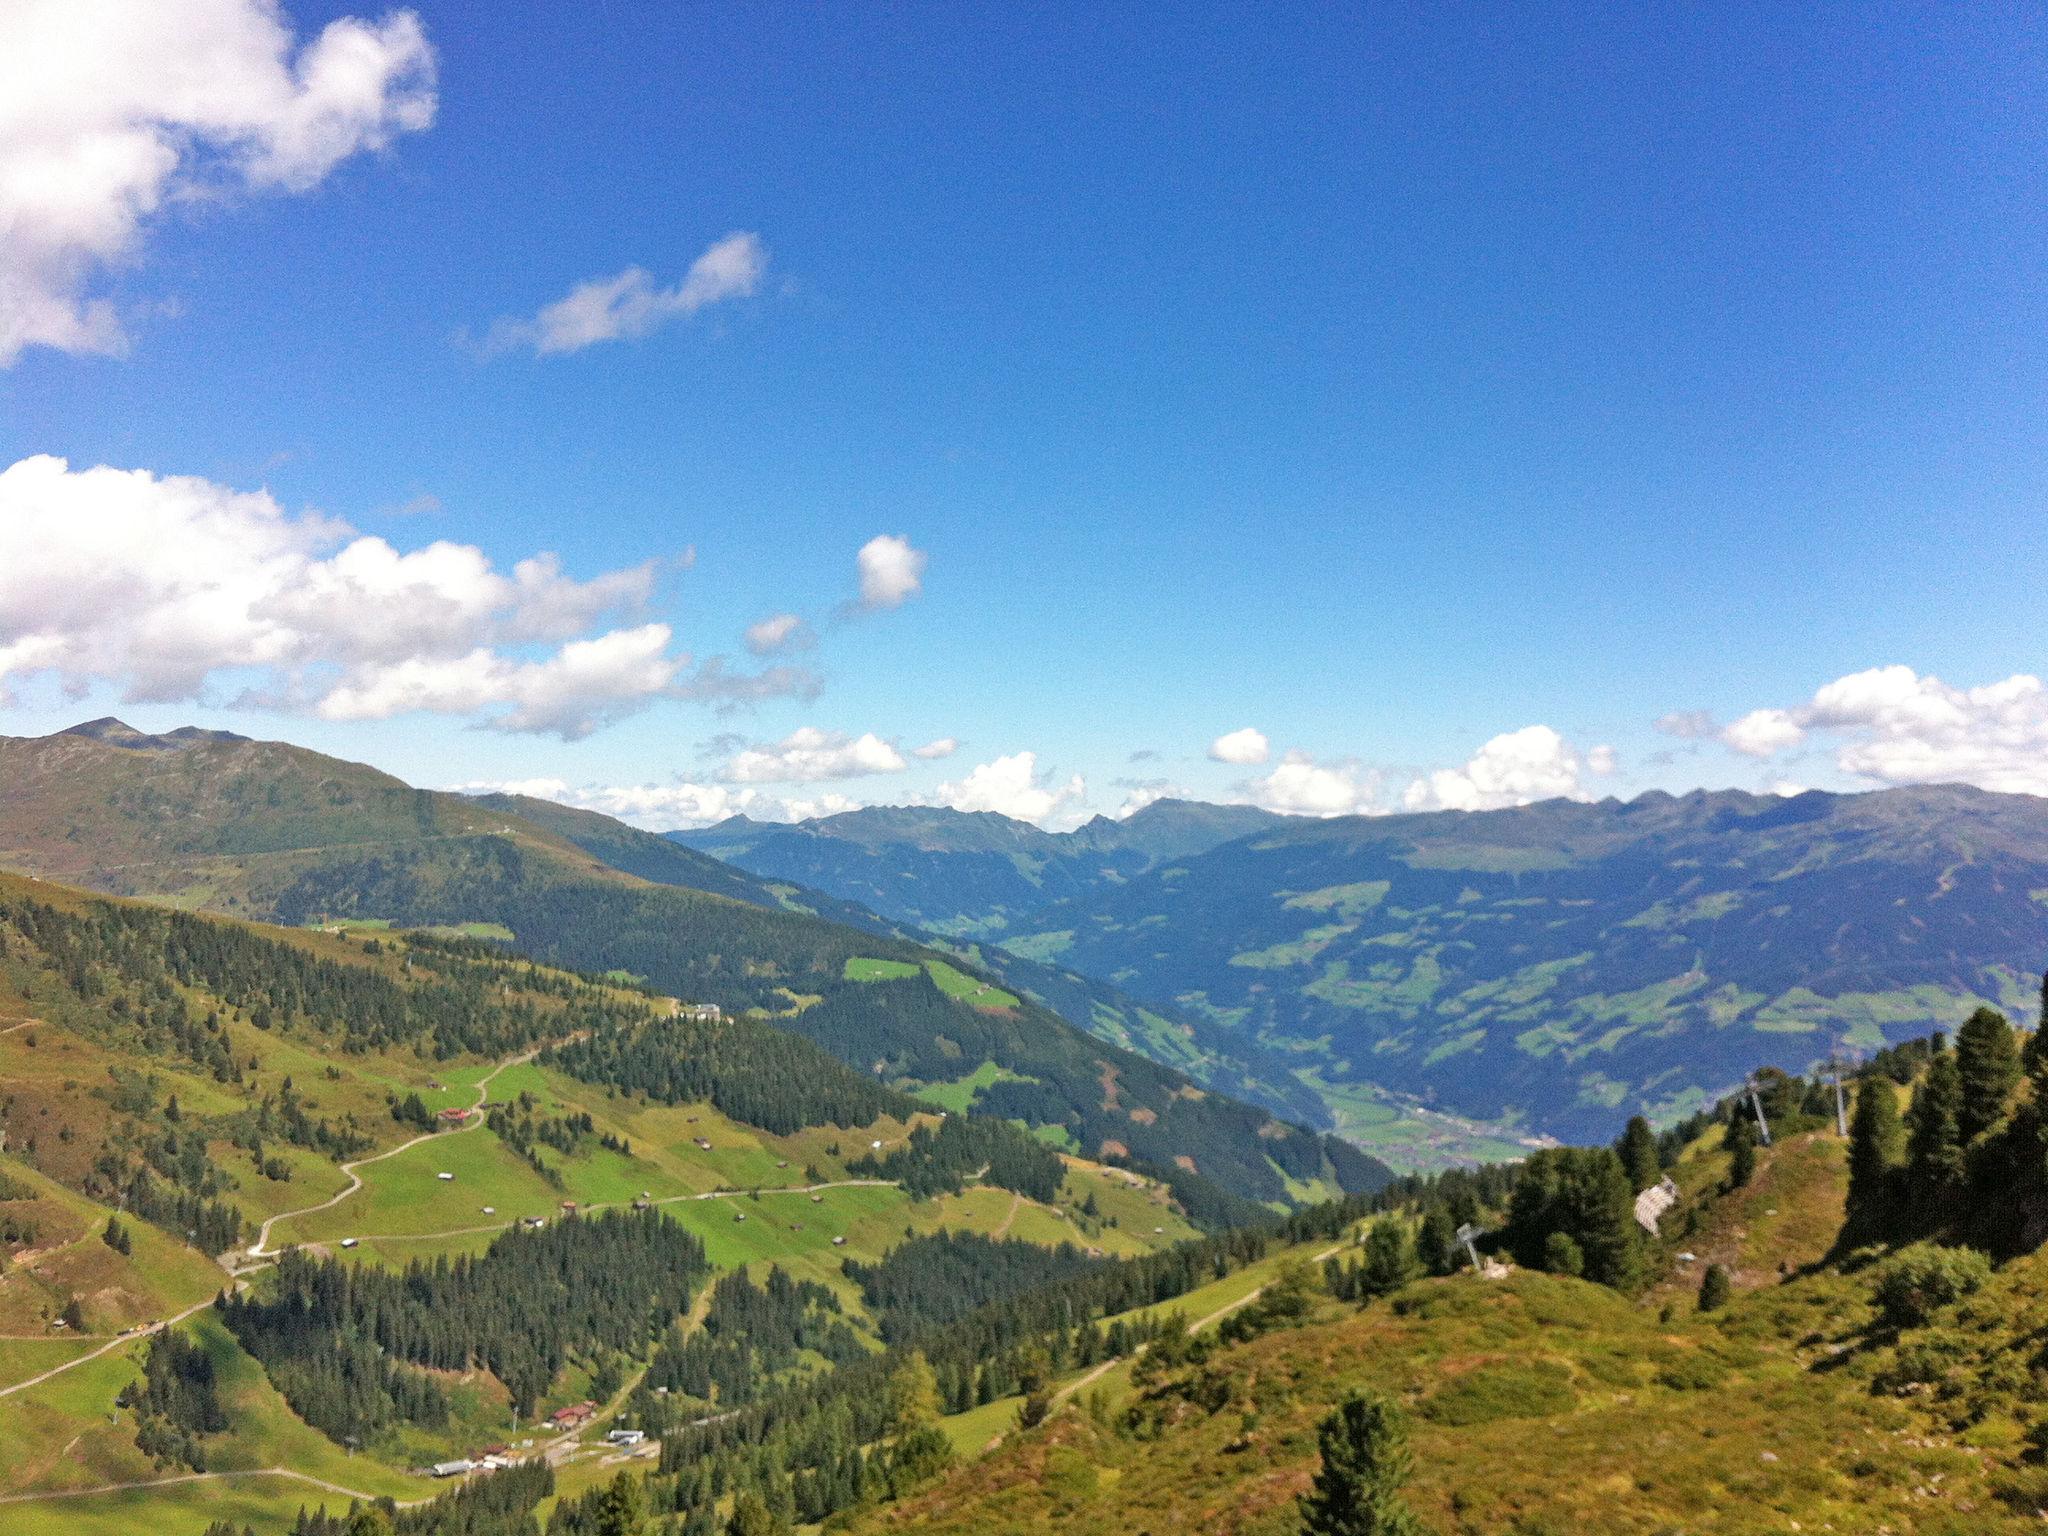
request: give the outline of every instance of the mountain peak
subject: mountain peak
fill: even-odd
[[[206,743],[239,743],[250,739],[233,733],[185,726],[164,734],[152,735],[141,732],[116,717],[107,716],[78,724],[53,734],[60,736],[82,737],[109,746],[138,751],[175,751]]]

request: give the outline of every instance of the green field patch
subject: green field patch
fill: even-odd
[[[913,977],[923,968],[944,995],[981,1008],[1013,1009],[1020,1006],[1020,1001],[1014,994],[976,978],[943,961],[933,960],[920,967],[917,963],[871,957],[856,957],[846,960],[843,970],[844,978],[851,981],[868,982]]]
[[[1068,929],[1015,937],[1001,941],[1002,948],[1023,958],[1041,963],[1054,963],[1071,948],[1075,937],[1075,930]]]
[[[1866,1039],[1871,1031],[1896,1031],[1908,1027],[1948,1028],[1979,1006],[1995,1006],[1992,1001],[1960,989],[1927,984],[1884,992],[1843,993],[1830,998],[1801,987],[1791,988],[1757,1010],[1750,1026],[1762,1033],[1804,1034],[1819,1031],[1862,1030]]]
[[[1302,988],[1306,994],[1343,1008],[1391,1012],[1410,1019],[1432,1000],[1444,983],[1443,972],[1433,953],[1420,954],[1404,969],[1399,960],[1376,963],[1363,978],[1352,975],[1348,961],[1338,960],[1326,963],[1322,977]]]
[[[983,1008],[1011,1009],[1020,1006],[1020,1000],[1013,994],[969,975],[942,961],[931,961],[925,966],[935,983],[946,996]]]
[[[1353,931],[1353,925],[1340,923],[1327,925],[1306,931],[1296,940],[1272,945],[1260,950],[1241,952],[1231,956],[1228,963],[1233,966],[1252,969],[1275,969],[1308,964],[1336,939]]]
[[[1029,1128],[1030,1134],[1042,1142],[1059,1150],[1070,1153],[1079,1153],[1082,1149],[1069,1127],[1063,1124],[1049,1123]],[[1024,1125],[1022,1121],[1012,1120],[1013,1124]]]
[[[404,1151],[358,1169],[364,1188],[331,1208],[279,1221],[271,1230],[271,1246],[375,1235],[402,1235],[449,1231],[534,1215],[551,1216],[568,1194],[556,1191],[522,1159],[485,1129],[444,1132]],[[482,1213],[483,1206],[495,1207],[495,1216]],[[453,1175],[448,1181],[438,1178],[443,1171]]]
[[[69,1299],[81,1298],[88,1330],[102,1338],[127,1326],[152,1322],[210,1296],[221,1285],[222,1273],[211,1260],[152,1224],[128,1216],[122,1219],[133,1252],[122,1256],[101,1241],[108,1212],[14,1158],[0,1158],[0,1169],[11,1183],[36,1192],[32,1202],[9,1202],[13,1211],[32,1211],[43,1234],[35,1262],[0,1268],[0,1333],[27,1335],[25,1346],[36,1350]],[[26,1370],[0,1380],[17,1380],[37,1372]],[[59,1362],[52,1354],[43,1368]]]
[[[1611,1109],[1619,1107],[1628,1097],[1628,1085],[1598,1072],[1581,1075],[1578,1081],[1577,1104]]]
[[[836,1271],[841,1255],[878,1260],[886,1249],[872,1235],[894,1224],[877,1218],[906,1209],[909,1203],[900,1191],[890,1187],[858,1187],[821,1190],[816,1202],[803,1193],[726,1197],[681,1201],[660,1208],[702,1238],[712,1265],[724,1270],[771,1260],[790,1268],[805,1260],[826,1264]],[[833,1237],[847,1236],[845,1247],[834,1247]]]
[[[514,942],[516,937],[512,930],[497,922],[471,921],[457,924],[428,926],[413,930],[433,937],[485,939],[509,943]]]
[[[1287,896],[1283,903],[1286,908],[1336,913],[1345,918],[1353,918],[1380,905],[1391,889],[1391,882],[1380,880],[1335,885]]]
[[[1483,1028],[1464,1030],[1440,1042],[1425,1055],[1424,1065],[1434,1065],[1455,1056],[1483,1049],[1488,1032]]]
[[[843,970],[844,979],[859,982],[868,982],[887,979],[901,979],[915,976],[921,967],[913,963],[888,959],[857,957],[846,960]]]
[[[985,1060],[970,1073],[953,1081],[924,1084],[913,1090],[917,1098],[954,1113],[966,1113],[971,1110],[981,1094],[997,1083],[1006,1081],[1033,1082],[1038,1080],[1000,1066],[992,1060]]]
[[[0,1338],[0,1386],[8,1385],[64,1364],[96,1348],[103,1340],[97,1337],[80,1337],[58,1332],[46,1338]]]

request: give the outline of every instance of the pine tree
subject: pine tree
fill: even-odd
[[[903,1435],[936,1423],[940,1415],[940,1401],[935,1374],[922,1351],[912,1350],[889,1380],[889,1394],[892,1428],[896,1434]]]
[[[597,1523],[595,1536],[642,1536],[650,1516],[650,1506],[645,1483],[638,1474],[621,1471],[607,1489]]]
[[[1657,1151],[1656,1138],[1645,1118],[1639,1115],[1630,1118],[1616,1148],[1634,1190],[1639,1192],[1658,1183],[1662,1176],[1662,1165]]]
[[[1887,1232],[1894,1225],[1897,1192],[1903,1158],[1903,1133],[1893,1081],[1880,1072],[1864,1076],[1858,1087],[1850,1131],[1848,1209],[1849,1220],[1871,1232]]]
[[[1741,1188],[1747,1185],[1754,1176],[1757,1152],[1757,1131],[1743,1104],[1737,1104],[1724,1139],[1730,1157],[1729,1188]]]
[[[1698,1295],[1698,1309],[1702,1312],[1716,1311],[1726,1304],[1730,1297],[1731,1287],[1727,1271],[1719,1264],[1710,1264],[1704,1274]]]
[[[1434,1276],[1450,1275],[1457,1266],[1456,1228],[1448,1209],[1441,1205],[1432,1205],[1424,1212],[1417,1234],[1418,1256],[1426,1272]]]
[[[752,1492],[742,1492],[735,1501],[732,1517],[727,1527],[728,1536],[782,1536],[786,1528],[780,1526],[764,1502]]]
[[[1399,1496],[1412,1464],[1401,1415],[1388,1399],[1354,1390],[1317,1430],[1322,1460],[1310,1491],[1301,1498],[1304,1536],[1422,1536],[1424,1528]]]
[[[1957,1032],[1955,1055],[1961,1090],[1957,1112],[1959,1133],[1964,1146],[1969,1144],[2004,1118],[2021,1073],[2015,1034],[2002,1012],[1980,1006]]]
[[[1930,1212],[1962,1186],[1964,1170],[1963,1143],[1960,1128],[1961,1080],[1954,1053],[1942,1048],[1935,1050],[1908,1112],[1907,1178],[1916,1202]]]
[[[1362,1266],[1358,1275],[1360,1299],[1369,1300],[1389,1294],[1412,1279],[1416,1271],[1415,1257],[1405,1223],[1397,1218],[1383,1218],[1372,1225],[1365,1238]]]

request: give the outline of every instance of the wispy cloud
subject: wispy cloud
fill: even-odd
[[[543,357],[572,353],[603,342],[644,338],[674,320],[692,315],[707,306],[755,294],[767,265],[768,255],[757,234],[742,232],[726,236],[699,256],[681,282],[664,288],[643,267],[631,266],[613,276],[586,280],[529,318],[505,317],[492,322],[478,350],[487,357],[526,348]]]

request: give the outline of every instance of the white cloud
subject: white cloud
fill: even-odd
[[[934,802],[966,812],[994,812],[1022,821],[1044,824],[1077,806],[1086,796],[1086,781],[1077,773],[1061,785],[1038,773],[1036,753],[1024,750],[974,767],[963,779],[940,784],[933,792]]]
[[[801,799],[778,798],[753,788],[679,781],[667,784],[575,786],[557,777],[524,780],[477,782],[453,786],[457,792],[475,794],[499,792],[549,800],[606,815],[652,831],[710,825],[739,813],[764,821],[793,821],[834,814],[857,808],[857,802],[836,793]]]
[[[1848,775],[1885,784],[1961,782],[1996,791],[2048,794],[2048,693],[2039,677],[2023,673],[1974,688],[1957,687],[1903,665],[1890,665],[1844,676],[1819,688],[1807,704],[1792,709],[1766,708],[1751,711],[1722,735],[1734,750],[1763,759],[1820,735],[1834,739],[1836,767]]]
[[[674,319],[690,316],[708,305],[755,294],[767,264],[767,254],[757,234],[740,232],[719,240],[698,257],[681,283],[664,288],[642,267],[629,267],[612,277],[586,280],[530,318],[502,318],[492,323],[481,348],[488,355],[530,346],[540,357],[572,353],[601,342],[643,338]]]
[[[1306,752],[1291,749],[1268,775],[1247,782],[1243,787],[1251,803],[1279,813],[1323,817],[1352,814],[1372,814],[1377,810],[1382,775],[1349,760],[1331,765],[1319,764]]]
[[[803,726],[779,743],[752,745],[736,753],[723,770],[722,778],[735,783],[816,782],[898,772],[908,765],[894,745],[869,732],[856,737]]]
[[[381,718],[412,711],[477,715],[498,728],[576,736],[662,696],[725,702],[812,690],[816,679],[794,668],[732,675],[715,656],[692,670],[664,624],[601,630],[607,616],[640,608],[651,595],[657,570],[651,562],[581,581],[565,575],[553,555],[536,555],[503,572],[479,549],[442,540],[408,552],[314,512],[288,514],[266,492],[241,493],[205,480],[99,467],[75,472],[61,459],[38,455],[0,471],[0,682],[48,673],[72,691],[112,682],[132,701],[195,701],[219,678],[242,682],[246,704],[307,710],[335,719]]]
[[[953,737],[939,738],[913,749],[912,756],[928,761],[944,759],[951,756],[958,750],[959,742]]]
[[[1589,772],[1598,776],[1607,776],[1616,772],[1619,766],[1618,754],[1613,746],[1605,744],[1593,746],[1586,754],[1586,766]]]
[[[880,535],[867,542],[857,553],[860,606],[870,611],[896,608],[921,591],[923,573],[927,563],[927,554],[912,547],[902,535]]]
[[[1752,711],[1733,722],[1720,732],[1720,739],[1732,749],[1746,756],[1768,758],[1782,751],[1798,745],[1804,740],[1805,731],[1788,710],[1765,708]]]
[[[460,657],[441,659],[418,657],[362,668],[327,693],[315,708],[321,717],[336,720],[382,719],[417,712],[479,716],[505,705],[510,707],[487,717],[493,728],[579,738],[667,693],[684,662],[668,653],[672,631],[662,623],[566,643],[555,655],[539,661],[518,660],[481,648]]]
[[[6,10],[0,58],[0,367],[33,345],[77,353],[120,354],[127,340],[111,300],[91,293],[96,275],[135,259],[151,221],[167,206],[202,202],[239,192],[305,192],[354,154],[385,149],[401,134],[427,129],[436,113],[435,56],[414,13],[397,10],[376,21],[338,18],[295,54],[293,32],[272,0],[13,0]]]
[[[754,654],[763,656],[782,652],[809,649],[815,642],[815,636],[806,622],[794,613],[780,613],[758,621],[747,628],[744,637],[747,649]]]
[[[1212,760],[1232,765],[1247,766],[1262,764],[1269,760],[1270,746],[1267,737],[1255,728],[1246,727],[1218,736],[1209,746],[1208,755]]]
[[[1491,738],[1463,767],[1437,770],[1412,781],[1404,793],[1402,805],[1409,810],[1480,810],[1516,806],[1555,797],[1583,798],[1580,771],[1589,765],[1553,728],[1538,724]],[[1612,749],[1596,749],[1609,766],[1596,772],[1610,771],[1613,765]]]

